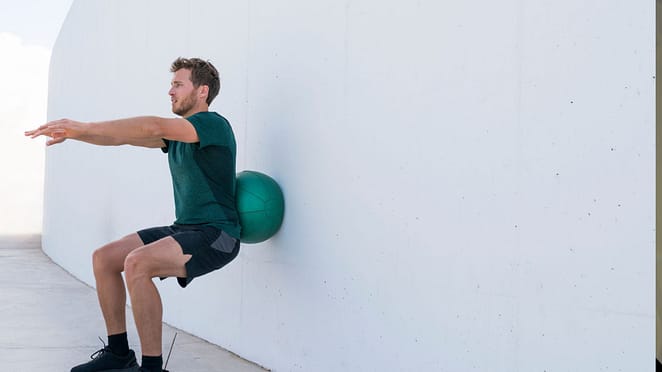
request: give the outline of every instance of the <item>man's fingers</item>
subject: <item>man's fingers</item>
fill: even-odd
[[[35,138],[42,135],[48,135],[47,131],[45,130],[36,130],[31,134],[31,138]]]
[[[57,126],[53,126],[51,127],[41,128],[39,129],[25,132],[25,135],[30,137],[34,139],[39,136],[43,135],[51,137],[58,136],[65,136],[67,131]]]
[[[63,122],[63,120],[59,120],[55,121],[52,121],[44,124],[36,128],[36,129],[25,131],[25,135],[27,136],[35,134],[36,132],[43,131],[54,128],[61,127],[61,122]]]
[[[60,143],[64,142],[66,139],[66,137],[56,137],[58,138],[53,138],[47,141],[46,144],[48,146],[49,146]]]
[[[36,134],[38,132],[44,129],[43,126],[41,126],[35,129],[29,130],[24,132],[26,136],[32,136]]]
[[[42,125],[35,129],[26,131],[24,132],[25,136],[31,137],[33,139],[37,137],[42,135],[47,136],[52,138],[47,142],[47,146],[48,145],[54,144],[62,142],[66,139],[67,135],[67,129],[66,125],[69,119],[61,119],[59,120],[55,120]]]

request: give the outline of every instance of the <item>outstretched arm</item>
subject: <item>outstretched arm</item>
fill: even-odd
[[[163,139],[192,143],[199,141],[197,133],[191,123],[185,119],[177,118],[170,119],[151,116],[145,116],[118,120],[90,123],[79,122],[67,119],[61,119],[47,123],[34,130],[26,131],[24,135],[34,138],[42,135],[50,137],[46,144],[50,146],[64,141],[69,138],[97,145],[114,146],[126,144],[145,147],[161,147],[165,146]]]

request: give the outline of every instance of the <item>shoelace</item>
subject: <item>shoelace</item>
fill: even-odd
[[[110,350],[109,346],[105,344],[105,343],[101,337],[99,337],[99,339],[102,343],[104,347],[103,348],[96,351],[92,354],[91,354],[90,358],[94,360],[95,359],[100,357],[106,352],[110,352]]]

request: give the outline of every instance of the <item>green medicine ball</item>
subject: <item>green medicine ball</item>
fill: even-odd
[[[242,228],[240,238],[242,243],[258,243],[266,240],[273,236],[279,229],[282,223],[284,214],[284,201],[283,194],[278,184],[270,177],[262,173],[254,171],[243,171],[237,174],[236,181],[236,204],[240,222]]]

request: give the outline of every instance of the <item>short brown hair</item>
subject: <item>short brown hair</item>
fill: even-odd
[[[197,88],[202,85],[207,85],[209,90],[208,96],[206,101],[209,106],[213,100],[218,94],[220,90],[220,80],[218,71],[210,62],[197,58],[186,58],[178,57],[172,64],[170,70],[173,73],[181,69],[187,69],[191,71],[191,80],[195,88]]]

